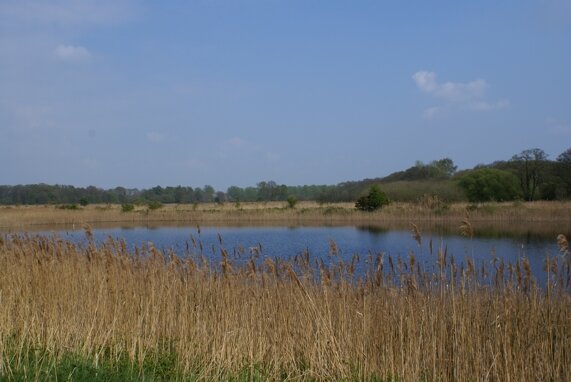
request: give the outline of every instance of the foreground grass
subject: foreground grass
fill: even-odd
[[[385,381],[532,380],[571,381],[571,256],[549,258],[546,263],[549,279],[546,288],[537,289],[526,259],[514,264],[497,263],[478,265],[466,258],[464,266],[444,251],[433,253],[434,264],[419,265],[412,253],[406,260],[378,254],[342,262],[333,242],[328,260],[322,261],[304,253],[287,262],[264,258],[259,247],[229,253],[220,245],[218,259],[209,261],[202,255],[200,240],[193,238],[188,257],[182,258],[156,250],[152,245],[129,252],[124,242],[110,240],[99,248],[91,240],[84,248],[55,237],[5,236],[0,239],[0,379],[19,380],[373,380]],[[366,267],[360,277],[354,271],[360,266]]]
[[[142,364],[133,362],[125,357],[114,359],[103,356],[98,358],[95,362],[87,357],[71,353],[62,353],[55,359],[49,350],[34,350],[29,352],[17,360],[15,349],[6,357],[5,372],[0,377],[12,381],[92,381],[111,382],[140,381],[196,381],[208,379],[212,380],[243,381],[263,381],[270,377],[255,365],[237,372],[231,372],[221,369],[209,375],[197,371],[183,372],[177,367],[175,353],[165,353],[158,355],[146,357]],[[287,379],[288,375],[284,372],[279,378]]]

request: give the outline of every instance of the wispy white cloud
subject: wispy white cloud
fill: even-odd
[[[82,46],[65,45],[61,44],[54,50],[56,57],[61,60],[71,62],[83,62],[91,60],[91,54],[88,49]]]
[[[432,118],[437,115],[442,114],[446,107],[458,107],[464,109],[475,111],[488,111],[504,109],[510,106],[510,102],[504,99],[493,102],[488,101],[484,99],[488,84],[484,79],[477,79],[467,82],[450,82],[439,83],[437,79],[437,74],[429,71],[418,71],[411,76],[417,86],[421,91],[445,102],[444,106],[436,106],[425,109],[422,114],[423,118]]]
[[[484,95],[485,91],[488,86],[485,80],[479,79],[465,83],[457,82],[452,82],[438,83],[436,73],[427,71],[417,71],[412,77],[420,89],[425,92],[449,101],[456,102],[461,102],[482,97]]]
[[[420,89],[426,92],[431,93],[435,91],[438,87],[436,79],[436,73],[432,72],[424,71],[419,71],[414,73],[412,77],[415,82]]]

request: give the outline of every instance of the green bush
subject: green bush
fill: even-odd
[[[362,211],[374,211],[380,208],[385,205],[389,204],[389,200],[385,193],[376,185],[372,185],[370,189],[368,195],[360,197],[357,201],[355,205],[356,208]]]
[[[465,175],[459,180],[459,184],[464,190],[470,202],[503,201],[508,201],[515,200],[521,197],[518,181],[517,177],[511,173],[506,171],[495,169],[484,168],[472,171]]]
[[[294,196],[288,196],[287,200],[288,206],[288,207],[292,209],[295,208],[296,205],[298,201],[296,197]]]
[[[416,203],[427,195],[436,196],[442,201],[448,203],[466,201],[466,197],[463,190],[458,185],[455,181],[447,179],[445,180],[403,181],[391,182],[381,184],[383,190],[391,201],[406,202]]]
[[[129,212],[134,211],[135,206],[132,204],[125,203],[127,204],[122,204],[121,208],[122,212]]]
[[[89,204],[89,200],[85,197],[82,197],[79,201],[79,203],[80,205],[85,207],[86,206]]]
[[[78,208],[77,204],[64,204],[66,205],[62,205],[58,206],[59,209],[72,210],[79,210],[79,206]]]
[[[149,210],[155,210],[163,207],[163,204],[161,202],[157,201],[151,201],[147,203]]]

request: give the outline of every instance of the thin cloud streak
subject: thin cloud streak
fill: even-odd
[[[85,47],[81,46],[64,45],[62,44],[57,47],[54,51],[55,54],[60,60],[72,62],[83,62],[91,60],[91,53]]]

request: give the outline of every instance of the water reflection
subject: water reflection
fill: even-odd
[[[375,235],[379,235],[384,234],[389,231],[389,228],[381,226],[369,225],[365,225],[367,226],[356,226],[357,229],[363,231],[369,232],[371,234]]]
[[[415,223],[423,235],[433,235],[453,236],[459,235],[461,222],[452,220],[444,221],[431,221],[423,220],[419,221],[397,220],[380,221],[365,225],[361,224],[355,225],[348,222],[337,222],[333,221],[325,224],[321,221],[313,222],[309,220],[285,226],[282,222],[276,221],[254,222],[235,222],[229,223],[219,222],[209,227],[218,227],[222,229],[231,228],[261,229],[268,228],[276,228],[292,230],[318,228],[350,228],[368,231],[372,234],[381,234],[392,231],[410,231],[410,223]],[[528,243],[538,240],[556,240],[557,234],[564,234],[571,237],[571,221],[536,221],[532,222],[520,221],[472,221],[476,238],[503,238],[524,239]],[[196,231],[197,223],[179,222],[160,222],[148,222],[143,225],[139,223],[115,223],[111,222],[90,224],[91,228],[110,230],[119,228],[126,231],[132,229],[136,230],[142,228],[149,230],[169,228],[178,228]],[[52,224],[29,226],[25,228],[25,232],[58,232],[82,230],[81,224]],[[20,229],[9,228],[0,231],[6,233],[23,231]]]

